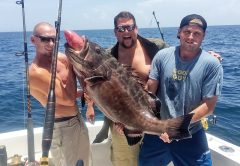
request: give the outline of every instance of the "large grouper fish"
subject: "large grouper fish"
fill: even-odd
[[[152,105],[153,95],[147,92],[143,86],[138,82],[140,82],[127,67],[119,63],[116,58],[109,54],[106,50],[95,43],[88,41],[85,37],[81,37],[76,33],[66,29],[64,32],[67,42],[65,45],[65,52],[68,57],[70,62],[73,66],[74,71],[79,79],[84,81],[84,85],[82,85],[99,109],[109,118],[114,122],[119,122],[125,125],[128,130],[133,130],[156,135],[160,135],[165,132],[166,132],[171,140],[187,138],[191,136],[188,129],[193,114],[189,114],[175,118],[163,120],[159,120],[154,113],[155,106]]]

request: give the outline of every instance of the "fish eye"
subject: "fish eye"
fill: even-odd
[[[95,50],[99,55],[101,51],[100,48],[100,47],[96,46],[98,47],[95,47]]]

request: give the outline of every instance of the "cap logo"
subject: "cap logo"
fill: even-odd
[[[201,20],[199,19],[194,19],[190,21],[189,24],[197,24],[203,27],[203,24]]]

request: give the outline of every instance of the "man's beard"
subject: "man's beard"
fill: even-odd
[[[123,48],[129,49],[133,47],[135,45],[136,41],[132,39],[131,40],[131,44],[130,45],[126,45],[124,42],[124,40],[120,43]]]

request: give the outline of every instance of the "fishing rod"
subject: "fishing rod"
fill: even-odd
[[[159,31],[162,39],[164,42],[164,37],[159,25],[159,21],[157,19],[155,15],[155,12],[153,10],[153,15],[157,24],[158,28]]]
[[[49,91],[48,95],[48,99],[45,114],[45,120],[43,129],[42,144],[42,156],[40,164],[42,166],[48,166],[48,156],[50,148],[52,141],[53,129],[54,125],[55,111],[55,104],[56,100],[55,93],[55,84],[56,74],[57,60],[59,43],[60,35],[61,14],[62,8],[62,0],[59,0],[58,18],[55,22],[56,34],[56,38],[54,48],[52,55],[51,72],[51,79]]]
[[[27,134],[28,152],[28,160],[27,165],[36,165],[33,163],[37,163],[35,161],[35,154],[34,139],[33,122],[32,118],[31,105],[31,98],[30,91],[29,78],[28,59],[27,39],[26,30],[25,15],[24,4],[24,0],[20,0],[22,1],[16,1],[16,5],[17,4],[22,6],[22,13],[23,27],[24,45],[24,51],[16,54],[18,56],[24,55],[25,57],[25,65],[26,73],[25,71],[26,77],[26,81],[27,99],[27,108],[28,112],[27,119]]]

